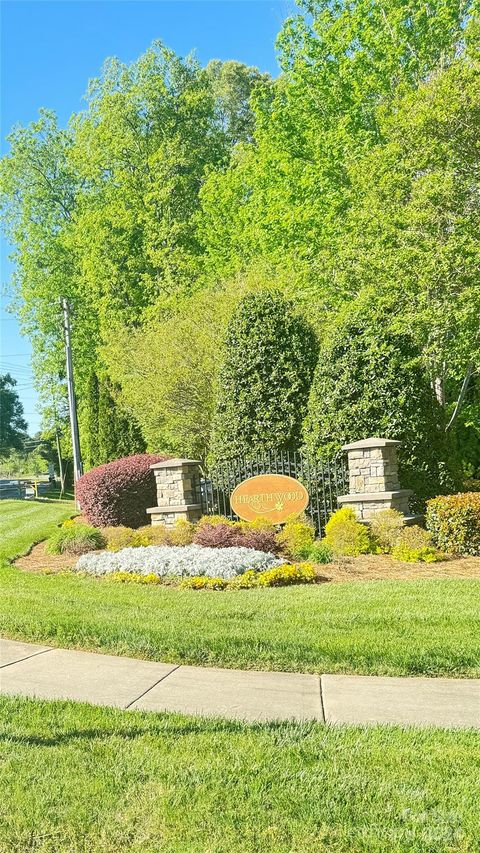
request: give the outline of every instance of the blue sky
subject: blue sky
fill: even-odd
[[[66,123],[72,112],[82,109],[82,100],[89,78],[97,75],[105,58],[114,55],[126,62],[136,59],[154,39],[160,39],[182,56],[193,50],[203,65],[213,58],[236,59],[277,75],[274,41],[284,19],[295,12],[295,4],[289,0],[219,0],[212,2],[196,0],[111,0],[104,2],[89,0],[3,0],[1,35],[1,105],[2,153],[9,149],[5,137],[14,123],[27,124],[36,117],[39,107],[44,106],[55,110],[61,123]],[[1,372],[8,371],[16,378],[31,434],[40,426],[29,361],[30,348],[27,340],[20,336],[16,320],[4,311],[9,297],[3,294],[1,306]],[[6,258],[9,249],[2,241],[2,285],[7,288],[11,267]]]

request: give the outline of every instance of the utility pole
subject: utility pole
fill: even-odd
[[[79,438],[77,414],[71,350],[70,329],[69,309],[67,301],[64,297],[62,301],[66,358],[67,383],[70,423],[72,439],[74,474],[75,483],[83,473]]]
[[[56,437],[56,443],[58,459],[59,473],[61,488],[60,496],[62,497],[65,489],[65,478],[63,468],[63,462],[61,452],[60,435],[60,431],[58,426],[55,427]]]

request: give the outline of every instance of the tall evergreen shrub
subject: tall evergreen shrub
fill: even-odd
[[[85,408],[85,415],[82,432],[84,436],[85,446],[85,462],[88,469],[128,456],[145,452],[146,445],[137,422],[134,418],[126,413],[117,403],[112,385],[106,377],[100,377],[92,370],[88,385],[88,398]]]
[[[219,400],[214,421],[211,452],[214,461],[265,452],[297,449],[301,440],[302,423],[305,416],[309,392],[318,353],[318,344],[314,331],[306,321],[295,313],[294,306],[280,294],[261,290],[242,299],[232,317],[227,330],[225,345],[225,360],[221,374]]]
[[[389,324],[389,310],[371,305],[367,299],[362,299],[346,308],[338,317],[321,344],[318,362],[312,386],[304,432],[304,443],[307,450],[320,458],[327,458],[338,452],[343,444],[372,436],[402,440],[403,444],[399,451],[399,470],[401,486],[415,490],[414,508],[422,508],[425,499],[449,489],[455,483],[456,470],[444,428],[444,414],[434,395],[430,380],[423,367],[419,351],[409,334],[397,333]]]

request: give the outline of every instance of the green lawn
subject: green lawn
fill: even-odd
[[[275,669],[291,671],[466,676],[480,676],[480,581],[454,580],[397,582],[364,582],[229,592],[199,592],[170,588],[121,585],[98,579],[24,573],[9,565],[0,570],[0,634],[14,638],[175,662],[243,668]],[[4,542],[4,553],[15,554],[72,511],[59,504],[27,504],[18,531],[11,518]],[[18,501],[13,509],[19,517],[23,505]]]
[[[471,731],[420,730],[391,727],[332,727],[313,724],[245,725],[226,721],[102,709],[80,704],[0,697],[0,853],[118,853],[258,853],[473,853],[480,850],[480,733]],[[0,526],[3,566],[0,570],[0,635],[144,657],[204,664],[301,670],[478,675],[480,582],[456,581],[361,583],[219,593],[117,585],[96,579],[26,574],[5,562],[53,530],[56,524],[73,512],[72,504],[4,502]]]
[[[70,703],[3,698],[0,703],[3,733],[0,746],[0,850],[4,853],[23,853],[29,849],[44,853],[114,853],[133,850],[139,853],[315,853],[327,852],[416,853],[473,853],[480,850],[480,733],[390,728],[326,727],[316,724],[245,725],[223,721],[102,709]]]
[[[13,558],[28,551],[32,544],[47,538],[57,525],[74,514],[76,505],[71,501],[44,500],[6,500],[0,501],[0,561]]]

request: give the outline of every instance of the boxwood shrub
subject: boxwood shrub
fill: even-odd
[[[82,476],[76,484],[76,496],[84,516],[92,524],[98,527],[116,526],[120,525],[133,528],[137,528],[148,523],[146,509],[157,504],[154,473],[149,469],[153,463],[163,461],[170,458],[164,455],[150,454],[139,454],[120,459],[94,468]]]
[[[480,556],[480,492],[469,492],[445,496],[439,496],[427,502],[426,525],[431,534],[435,543],[443,552],[454,554]]]

